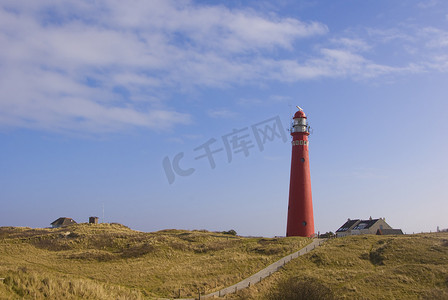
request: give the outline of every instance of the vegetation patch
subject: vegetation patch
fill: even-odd
[[[330,264],[330,260],[327,255],[328,254],[324,253],[315,252],[310,255],[310,261],[311,261],[315,264],[320,267],[323,266],[328,265]]]
[[[255,273],[277,260],[302,248],[312,240],[305,238],[248,238],[215,232],[202,231],[166,230],[150,233],[138,232],[117,224],[79,224],[57,229],[41,229],[0,227],[0,278],[5,278],[0,284],[0,298],[13,299],[151,299],[156,298],[197,297],[198,289],[202,295],[230,286]],[[226,296],[229,299],[433,299],[448,299],[448,233],[391,236],[365,235],[331,239],[311,252],[289,262],[278,272],[245,290]]]
[[[118,256],[111,253],[107,251],[97,250],[88,250],[86,251],[75,252],[65,256],[69,259],[72,259],[93,261],[109,261],[114,259],[118,259]]]
[[[284,279],[275,285],[267,295],[267,300],[335,300],[334,292],[327,286],[317,278],[311,278],[289,277],[291,278]]]
[[[64,277],[58,277],[50,275],[41,276],[36,272],[23,271],[23,269],[15,272],[9,272],[3,282],[4,290],[14,298],[19,297],[23,299],[63,299],[61,298],[75,299],[144,299],[143,294],[136,290],[132,290],[128,288],[101,283],[86,279],[77,279]]]
[[[362,235],[331,239],[311,252],[292,261],[278,272],[260,283],[229,297],[233,299],[326,299],[377,299],[448,299],[448,247],[442,245],[448,238],[448,233],[432,233],[426,234],[390,236]],[[310,295],[302,296],[309,291]],[[305,281],[310,278],[310,282]]]
[[[264,239],[260,238],[244,238],[231,233],[209,232],[205,230],[188,231],[184,230],[166,230],[150,233],[134,231],[119,224],[78,224],[67,227],[54,229],[41,229],[0,227],[0,256],[2,260],[0,266],[0,279],[10,275],[5,285],[0,283],[0,295],[11,298],[39,299],[48,297],[54,299],[66,298],[73,299],[133,299],[137,297],[150,298],[173,298],[178,296],[185,297],[196,297],[198,290],[208,293],[231,285],[253,274],[282,257],[300,249],[311,241],[306,238]],[[117,292],[108,293],[111,287],[117,288]],[[81,294],[81,288],[85,286],[85,293]],[[105,291],[97,293],[89,289]],[[16,271],[22,267],[26,272]]]

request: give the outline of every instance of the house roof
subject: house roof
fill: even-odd
[[[369,228],[376,223],[380,219],[370,219],[368,220],[361,220],[353,229],[353,230],[357,230],[368,229]]]
[[[357,219],[353,220],[348,219],[348,221],[341,226],[336,232],[344,232],[350,229],[351,229],[361,220]]]
[[[76,224],[76,220],[75,222],[72,218],[61,217],[51,223],[52,226],[65,226],[69,225]]]
[[[402,230],[400,229],[378,229],[376,233],[378,235],[399,235],[403,234]]]

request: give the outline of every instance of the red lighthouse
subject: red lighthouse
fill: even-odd
[[[297,236],[310,237],[314,235],[314,223],[312,199],[309,158],[309,143],[308,139],[309,133],[309,128],[306,115],[299,106],[299,110],[295,114],[293,118],[293,123],[291,128],[292,144],[292,151],[289,200],[286,236]]]

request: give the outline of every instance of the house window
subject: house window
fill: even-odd
[[[381,225],[379,226],[381,230],[383,229],[383,225]]]

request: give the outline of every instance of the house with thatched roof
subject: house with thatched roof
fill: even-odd
[[[402,235],[403,233],[401,229],[378,229],[376,234],[379,235]]]
[[[386,223],[385,218],[373,219],[371,217],[367,220],[353,219],[355,220],[348,219],[336,232],[336,236],[341,237],[350,235],[371,234],[403,234],[401,229],[394,229]]]
[[[61,217],[51,223],[52,228],[57,228],[71,225],[76,224],[78,223],[71,218],[63,217]]]

